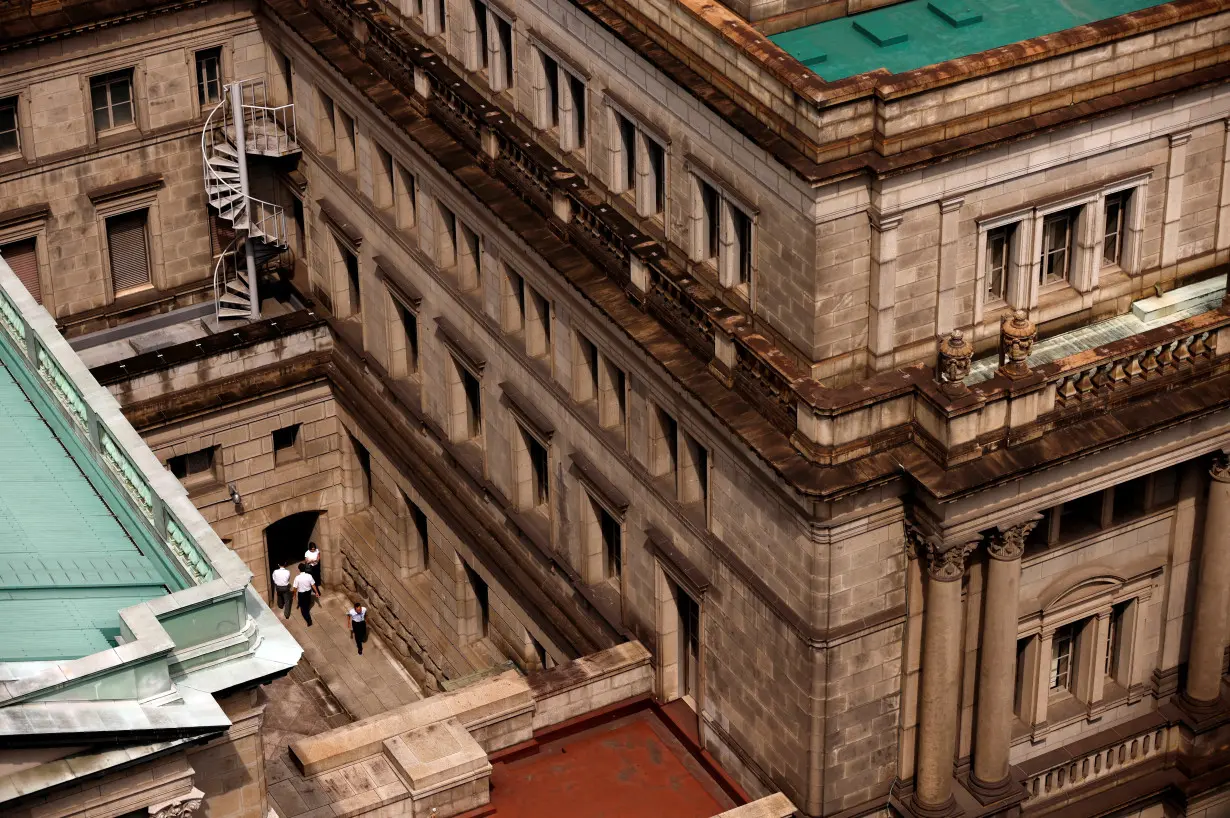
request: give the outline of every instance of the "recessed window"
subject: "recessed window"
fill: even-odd
[[[20,141],[18,107],[18,97],[11,97],[0,100],[0,156],[11,153],[20,152]]]
[[[389,208],[394,206],[394,179],[395,175],[394,161],[391,155],[379,145],[373,145],[375,156],[375,169],[373,184],[373,195],[376,206],[382,208]]]
[[[490,82],[492,89],[498,92],[510,89],[514,83],[513,28],[511,22],[494,11],[490,16],[492,32],[490,38],[492,53],[490,60]]]
[[[335,120],[336,110],[333,100],[323,92],[319,92],[319,100],[317,124],[318,128],[318,142],[317,147],[320,152],[326,154],[332,154],[336,152]]]
[[[678,690],[682,696],[694,701],[698,695],[699,683],[700,631],[700,612],[698,603],[682,588],[678,588],[675,593],[679,628],[678,635],[679,643]]]
[[[700,210],[698,260],[716,262],[720,252],[721,212],[721,196],[716,188],[702,180],[697,179]]]
[[[102,133],[108,130],[134,124],[135,118],[132,89],[132,69],[128,69],[91,78],[91,100],[95,133]]]
[[[632,200],[638,214],[642,216],[656,216],[663,213],[666,205],[666,147],[634,120],[618,111],[612,111],[618,136],[613,157],[613,172],[615,191],[627,194]]]
[[[1042,251],[1039,278],[1039,283],[1045,285],[1068,281],[1071,274],[1074,228],[1080,209],[1074,209],[1045,217],[1042,226]]]
[[[549,465],[548,451],[546,445],[527,429],[517,424],[517,437],[514,441],[514,471],[517,506],[524,511],[547,510],[550,502]]]
[[[221,476],[217,457],[218,447],[211,447],[193,452],[168,458],[167,467],[189,491],[195,491],[221,483]]]
[[[988,231],[986,242],[985,291],[987,303],[992,303],[1006,299],[1010,258],[1016,226],[1016,224],[999,227]]]
[[[624,371],[613,363],[603,354],[599,359],[599,425],[607,429],[622,430],[626,429],[626,377]]]
[[[109,260],[112,279],[113,292],[118,295],[149,287],[151,283],[151,277],[147,233],[148,211],[144,209],[107,218],[105,223],[106,227]]]
[[[425,0],[425,20],[424,27],[427,34],[433,36],[445,34],[447,29],[447,0]]]
[[[527,287],[526,322],[525,342],[527,356],[538,358],[547,357],[551,348],[551,310],[550,303],[546,298],[532,288]]]
[[[698,176],[693,175],[693,189],[695,198],[692,223],[692,255],[694,260],[714,265],[724,286],[747,292],[752,276],[752,243],[753,220],[744,210],[722,191]]]
[[[623,555],[621,522],[598,500],[587,492],[582,492],[581,519],[585,560],[583,567],[584,581],[591,585],[608,580],[617,580],[622,576]]]
[[[1053,636],[1049,686],[1052,692],[1065,691],[1070,691],[1075,677],[1074,668],[1074,650],[1078,626],[1074,623],[1057,628]]]
[[[679,475],[678,497],[681,503],[698,506],[707,510],[709,489],[709,461],[708,450],[694,438],[685,432],[681,432],[681,443],[679,450],[684,459]]]
[[[360,314],[362,307],[360,270],[358,256],[339,238],[334,235],[334,243],[336,250],[335,263],[340,269],[341,277],[340,285],[344,287],[346,291],[345,302],[348,308],[347,317],[354,316]]]
[[[488,8],[484,0],[471,0],[472,21],[474,28],[471,44],[470,69],[477,71],[487,71],[489,66],[489,21]]]
[[[397,163],[394,178],[394,192],[397,227],[407,230],[413,228],[417,222],[417,181],[415,175]]]
[[[402,492],[402,499],[405,512],[402,517],[403,537],[406,550],[407,567],[413,567],[411,561],[417,558],[419,570],[429,567],[430,552],[428,518],[421,508]]]
[[[574,381],[574,398],[581,403],[585,403],[597,400],[599,392],[599,354],[596,346],[579,332],[575,334],[577,354]]]
[[[503,317],[503,325],[506,333],[515,334],[522,332],[525,327],[526,311],[526,286],[523,277],[505,264],[505,287]]]
[[[538,49],[538,59],[541,82],[538,98],[539,127],[546,129],[557,129],[560,148],[565,151],[576,151],[584,148],[587,133],[586,100],[586,85],[584,79],[561,65],[558,60]]]
[[[337,120],[335,131],[337,142],[336,154],[337,152],[338,169],[344,172],[354,171],[358,168],[357,156],[356,128],[354,118],[349,115],[339,108],[336,108]]]
[[[451,210],[443,205],[438,205],[439,223],[437,233],[437,262],[441,269],[452,269],[457,263],[457,218]]]
[[[275,465],[280,465],[302,459],[303,454],[301,440],[301,424],[295,424],[275,430],[272,434],[274,458]]]
[[[466,612],[473,638],[482,638],[487,636],[489,631],[489,595],[487,583],[468,565],[463,563],[467,580],[471,593],[471,598],[466,601],[473,606]]]
[[[0,255],[39,304],[43,303],[38,265],[36,239],[33,238],[0,246]]]
[[[656,477],[668,476],[672,492],[677,486],[678,440],[678,424],[670,414],[660,408],[655,407],[652,412],[649,447],[651,474]]]
[[[479,289],[482,276],[482,241],[478,234],[463,222],[455,221],[457,241],[456,268],[459,288],[463,291],[473,291]]]
[[[367,506],[372,505],[373,493],[373,487],[371,457],[367,448],[353,436],[349,436],[350,444],[355,456],[355,461],[359,470],[357,492]]]
[[[419,370],[419,330],[417,315],[401,303],[394,301],[394,305],[397,315],[397,338],[401,345],[393,350],[393,373],[394,377],[409,377],[417,374]]]
[[[1106,196],[1104,208],[1103,263],[1107,265],[1117,265],[1121,263],[1126,220],[1128,199],[1131,191],[1122,191]]]
[[[449,390],[450,436],[454,442],[462,442],[471,441],[481,443],[482,433],[482,406],[480,381],[471,371],[454,357],[449,372]]]
[[[198,102],[202,107],[220,102],[222,81],[221,76],[221,47],[216,47],[196,52],[195,56],[198,97]]]

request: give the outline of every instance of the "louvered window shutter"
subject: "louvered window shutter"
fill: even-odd
[[[147,211],[142,210],[110,218],[106,221],[113,289],[116,293],[150,284],[150,272],[146,236]]]
[[[0,254],[38,303],[42,304],[41,288],[39,279],[35,239],[30,239],[0,247]]]

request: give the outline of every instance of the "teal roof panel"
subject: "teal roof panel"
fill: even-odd
[[[60,660],[82,657],[113,646],[119,631],[121,609],[168,593],[165,576],[151,556],[141,551],[6,366],[0,362],[0,661]]]
[[[909,0],[898,4],[855,15],[830,20],[775,34],[769,38],[825,80],[832,81],[882,68],[896,74],[1158,5],[1160,0]]]

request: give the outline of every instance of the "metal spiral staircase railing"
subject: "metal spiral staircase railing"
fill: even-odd
[[[220,103],[207,116],[202,135],[202,150],[205,188],[209,206],[214,209],[220,222],[229,222],[236,236],[222,250],[215,263],[213,278],[214,300],[218,319],[257,319],[260,315],[258,270],[274,257],[290,251],[285,212],[281,206],[253,197],[249,191],[248,157],[252,155],[283,156],[298,152],[294,105],[269,107],[264,82],[250,80],[225,86]]]

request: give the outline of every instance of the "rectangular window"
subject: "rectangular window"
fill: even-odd
[[[647,136],[643,136],[643,142],[646,153],[646,183],[651,193],[646,207],[642,208],[641,215],[657,215],[662,213],[665,207],[666,187],[665,148],[655,140]]]
[[[679,624],[679,670],[678,689],[681,695],[694,701],[698,695],[700,643],[699,606],[696,601],[681,588],[676,588],[676,599]]]
[[[291,59],[284,53],[274,49],[277,64],[282,74],[281,78],[284,91],[286,104],[294,104],[293,77],[293,71]]]
[[[560,114],[564,125],[561,135],[561,148],[566,151],[580,150],[585,147],[587,125],[585,81],[568,71],[563,71],[566,81],[566,109]]]
[[[407,557],[407,565],[410,561],[410,555],[417,555],[419,569],[426,569],[429,565],[429,538],[428,519],[425,513],[403,492],[401,496],[405,512],[402,518],[402,531]]]
[[[471,568],[463,563],[468,583],[474,598],[475,608],[471,613],[475,638],[483,638],[487,636],[489,631],[489,595],[487,583]]]
[[[113,292],[117,295],[150,286],[151,279],[146,229],[148,213],[145,209],[111,217],[105,221]]]
[[[398,228],[405,230],[413,228],[417,222],[417,181],[414,174],[398,164],[394,177],[394,201]]]
[[[36,240],[33,238],[0,246],[0,255],[10,267],[14,273],[38,303],[42,304],[41,285],[38,266]]]
[[[1013,236],[1016,225],[1006,225],[988,231],[986,242],[985,293],[987,303],[994,303],[1005,299],[1007,294],[1008,275]]]
[[[518,508],[523,511],[547,510],[550,500],[549,477],[549,460],[547,448],[535,435],[521,425],[516,424],[517,433],[514,441],[513,462],[515,486],[515,500]]]
[[[103,133],[108,130],[133,124],[135,120],[132,86],[132,69],[127,69],[91,78],[91,99],[95,134]]]
[[[339,108],[336,108],[337,124],[335,129],[337,141],[337,153],[338,169],[344,172],[356,171],[357,167],[357,154],[356,128],[354,119]]]
[[[419,337],[417,317],[415,313],[401,304],[396,304],[404,347],[401,357],[401,372],[394,373],[406,376],[416,375],[419,368]]]
[[[595,345],[578,332],[575,336],[576,340],[577,357],[576,374],[574,378],[574,397],[580,403],[586,403],[597,400],[599,393],[599,355]]]
[[[539,358],[548,356],[551,348],[551,310],[550,303],[547,299],[532,288],[527,288],[525,308],[526,308],[526,330],[525,334],[526,354],[532,357]]]
[[[720,254],[721,216],[721,197],[717,189],[703,180],[696,178],[699,199],[698,203],[700,213],[697,249],[697,260],[716,262]]]
[[[616,192],[631,192],[635,196],[637,182],[636,139],[636,129],[633,122],[619,113],[614,113],[618,134],[618,148],[615,159],[614,175],[615,179],[614,188]]]
[[[1122,483],[1114,487],[1113,510],[1113,523],[1118,524],[1123,523],[1172,504],[1177,500],[1177,467],[1171,467],[1166,469]]]
[[[364,498],[366,505],[371,506],[373,497],[373,490],[372,471],[370,454],[367,448],[353,436],[348,436],[359,468],[359,493]]]
[[[585,564],[582,572],[586,583],[591,585],[608,580],[621,578],[623,560],[621,523],[597,499],[586,492],[582,494],[582,519],[585,554]]]
[[[707,449],[686,432],[680,432],[682,445],[678,447],[683,460],[679,475],[678,498],[682,504],[695,505],[707,511],[708,505],[708,479],[709,462]]]
[[[494,36],[491,40],[493,52],[491,59],[491,86],[494,91],[503,91],[512,87],[514,82],[513,28],[511,22],[494,12],[490,16],[494,30]]]
[[[738,207],[726,200],[724,208],[727,218],[728,241],[723,243],[721,264],[723,285],[735,289],[746,291],[751,281],[752,261],[752,219]]]
[[[335,106],[331,98],[323,92],[319,92],[319,116],[317,120],[318,132],[318,140],[317,149],[324,154],[332,154],[336,152],[335,120]]]
[[[678,424],[672,416],[660,408],[655,407],[650,427],[650,472],[655,477],[667,476],[672,489],[677,489],[678,437]]]
[[[211,447],[197,451],[168,458],[167,467],[190,492],[213,486],[222,482],[217,455],[218,447]]]
[[[612,363],[605,355],[599,357],[599,423],[601,427],[623,431],[626,427],[626,377],[624,371]]]
[[[621,578],[623,557],[622,550],[622,530],[619,522],[603,508],[598,508],[607,578]]]
[[[300,432],[301,424],[294,424],[277,430],[272,433],[273,450],[275,466],[299,460],[303,458],[302,439]]]
[[[1125,223],[1129,191],[1124,191],[1106,196],[1104,210],[1103,263],[1107,265],[1116,265],[1121,263]]]
[[[544,84],[544,96],[541,102],[543,109],[543,128],[556,128],[559,124],[560,97],[559,80],[559,66],[556,60],[540,51],[540,61]]]
[[[16,153],[20,151],[20,140],[18,110],[18,97],[11,97],[0,100],[0,156],[11,153]]]
[[[473,50],[471,56],[472,69],[480,71],[489,70],[489,18],[487,5],[481,0],[472,0],[471,5],[474,29],[473,40]]]
[[[375,156],[375,171],[373,185],[374,202],[378,207],[385,208],[393,207],[395,202],[394,197],[395,175],[394,162],[390,153],[378,145],[373,145]]]
[[[426,32],[429,36],[444,35],[447,29],[447,0],[424,0],[425,18],[424,27]]]
[[[1043,285],[1067,281],[1071,272],[1073,229],[1078,211],[1071,210],[1045,217],[1043,221],[1043,240],[1039,283]]]
[[[481,443],[482,421],[481,387],[478,379],[454,357],[449,375],[450,399],[450,433],[454,442],[476,441]]]
[[[550,498],[549,481],[549,465],[547,448],[530,435],[527,439],[527,446],[532,475],[532,502],[534,508],[545,508],[549,503]]]
[[[477,290],[481,285],[482,244],[479,235],[462,222],[457,221],[457,233],[460,240],[457,246],[457,272],[459,288],[463,291],[470,291]]]
[[[1049,686],[1051,691],[1070,690],[1075,677],[1074,668],[1074,647],[1076,639],[1077,629],[1077,624],[1070,624],[1058,628],[1053,635]]]
[[[362,308],[359,264],[357,256],[339,243],[339,247],[346,273],[346,282],[348,290],[349,315],[356,315],[360,313]]]
[[[221,100],[221,47],[216,47],[196,52],[195,56],[198,98],[199,105],[203,107],[216,104]]]
[[[437,249],[437,261],[441,269],[449,269],[455,266],[457,262],[457,218],[451,210],[441,204],[438,208],[439,222]]]
[[[505,287],[503,317],[503,329],[510,334],[516,334],[521,332],[525,329],[526,307],[526,300],[524,278],[505,264]]]

